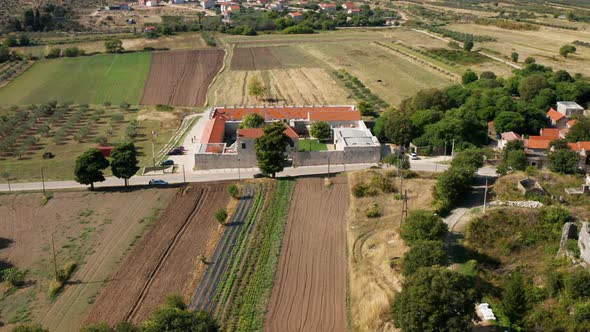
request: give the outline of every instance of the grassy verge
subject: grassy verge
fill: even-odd
[[[267,304],[272,291],[283,237],[289,208],[289,204],[293,188],[293,182],[289,180],[280,180],[273,187],[269,193],[270,198],[263,210],[257,227],[252,238],[250,247],[242,268],[244,272],[236,283],[235,301],[230,301],[232,307],[228,309],[228,316],[224,323],[226,331],[258,331],[263,330]]]
[[[327,145],[324,143],[319,142],[317,139],[308,139],[304,140],[300,140],[299,143],[299,150],[300,152],[311,151],[322,151],[327,150]]]

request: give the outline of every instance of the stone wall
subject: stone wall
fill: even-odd
[[[580,256],[586,263],[590,264],[590,235],[588,227],[588,222],[583,222],[582,225],[581,229],[578,235],[578,244],[580,251]]]
[[[308,151],[296,153],[293,157],[293,163],[294,167],[307,166],[328,165],[328,159],[330,164],[337,164],[372,163],[376,163],[381,160],[381,146],[376,146],[374,147],[348,147],[343,151],[339,150],[333,151]]]

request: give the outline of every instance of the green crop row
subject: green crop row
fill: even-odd
[[[229,301],[233,304],[225,324],[225,331],[260,331],[264,329],[266,307],[273,288],[277,267],[279,260],[281,245],[289,209],[289,205],[294,183],[290,180],[280,180],[275,183],[268,195],[269,199],[262,212],[258,224],[252,237],[251,244],[243,265],[244,272],[236,282],[236,288],[235,300]]]
[[[346,88],[350,90],[354,94],[356,101],[364,101],[368,102],[378,111],[386,108],[390,106],[390,105],[374,93],[362,83],[359,79],[343,69],[340,70],[336,71],[335,70],[334,74],[337,78],[344,82]]]

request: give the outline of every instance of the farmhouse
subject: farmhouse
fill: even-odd
[[[320,10],[324,12],[327,12],[332,13],[336,11],[337,7],[337,5],[333,3],[321,3],[319,6]]]
[[[253,167],[257,165],[255,152],[255,139],[263,135],[263,128],[241,129],[239,127],[244,117],[249,114],[256,113],[264,117],[266,123],[281,121],[286,125],[285,133],[291,141],[285,152],[289,164],[293,166],[303,166],[350,163],[369,163],[378,162],[381,158],[381,145],[362,121],[360,112],[353,106],[256,106],[252,107],[217,107],[213,108],[195,156],[195,169],[206,169],[246,167]],[[331,148],[325,151],[299,151],[300,139],[308,137],[311,124],[319,121],[324,121],[329,123],[332,129]]]
[[[342,8],[348,10],[357,8],[355,4],[356,3],[344,3],[342,6]]]
[[[287,15],[295,21],[299,21],[303,16],[301,12],[292,12]]]

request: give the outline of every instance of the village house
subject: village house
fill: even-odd
[[[290,164],[297,166],[323,165],[329,163],[363,163],[378,162],[381,158],[381,145],[366,126],[359,111],[354,106],[273,106],[237,107],[219,107],[213,108],[195,156],[195,169],[235,168],[238,162],[241,167],[253,167],[257,165],[254,140],[263,135],[263,128],[245,129],[238,128],[247,114],[256,113],[264,117],[266,124],[281,120],[285,125],[285,134],[289,137],[291,142],[285,153]],[[311,124],[318,121],[324,121],[329,123],[332,129],[332,148],[327,151],[299,151],[299,140],[308,136]]]
[[[567,117],[571,117],[573,115],[584,115],[584,108],[577,104],[577,103],[570,101],[559,101],[561,102],[557,102],[557,111],[561,113],[565,116]]]
[[[553,108],[551,108],[546,114],[547,118],[549,119],[550,123],[553,127],[560,128],[565,128],[569,120],[563,113],[557,111]]]
[[[303,18],[303,14],[300,12],[292,12],[288,14],[289,17],[295,21],[298,21],[302,19]]]
[[[223,2],[220,8],[221,12],[238,12],[240,8],[240,5],[236,3],[232,2]]]
[[[498,149],[502,150],[506,145],[508,142],[516,140],[521,140],[521,136],[511,131],[512,132],[508,132],[502,133],[500,138],[498,141]]]
[[[353,9],[349,9],[348,8],[347,13],[353,16],[358,15],[362,12],[361,11],[359,8],[351,8]]]
[[[332,3],[322,3],[320,4],[319,5],[320,11],[328,13],[332,13],[336,12],[337,6],[336,4]]]
[[[205,9],[210,9],[215,8],[216,1],[214,0],[201,0],[200,3],[201,7]]]
[[[272,11],[283,11],[285,9],[281,3],[279,2],[274,2],[272,3],[267,5],[267,8],[271,10]]]
[[[342,6],[343,9],[348,10],[352,9],[356,9],[358,7],[353,3],[344,3]]]

